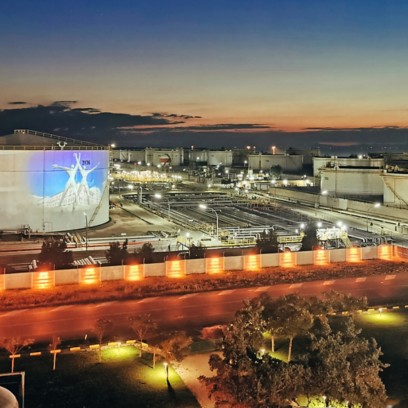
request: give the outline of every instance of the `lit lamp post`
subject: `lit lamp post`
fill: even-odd
[[[199,208],[203,209],[204,210],[208,209],[214,212],[214,213],[216,217],[216,237],[218,241],[219,235],[219,219],[217,211],[210,207],[209,207],[205,204],[199,204]]]
[[[168,363],[166,362],[162,363],[164,364],[166,376],[166,380],[168,383],[169,379],[169,376]]]
[[[86,257],[88,254],[88,218],[87,213],[84,212],[85,219],[86,223],[86,231],[85,240],[86,240],[85,244],[86,252]]]

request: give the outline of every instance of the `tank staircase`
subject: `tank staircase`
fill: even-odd
[[[387,177],[383,177],[383,179],[386,185],[391,191],[395,196],[396,197],[400,200],[400,202],[404,203],[404,205],[408,207],[408,203],[397,193],[396,189],[394,189],[390,182],[387,179]]]
[[[103,202],[103,198],[107,192],[107,191],[109,188],[109,183],[107,179],[105,185],[105,186],[100,200],[92,215],[88,224],[88,227],[90,227],[94,221],[99,212],[100,209]]]

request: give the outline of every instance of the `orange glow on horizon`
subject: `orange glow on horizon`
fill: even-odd
[[[35,271],[37,272],[32,272],[32,283],[31,285],[32,289],[47,289],[51,288],[55,286],[55,271]]]
[[[136,281],[143,280],[145,276],[144,273],[144,265],[140,264],[136,264],[134,265],[125,265],[124,268],[124,279],[128,281]]]
[[[296,266],[297,262],[296,252],[286,251],[284,252],[279,253],[279,266],[284,267],[292,267]]]
[[[185,260],[172,260],[166,262],[166,276],[172,278],[177,278],[184,277],[186,274]]]
[[[216,274],[223,273],[224,271],[224,258],[222,257],[211,257],[205,259],[206,263],[206,273],[211,274]]]
[[[361,262],[362,260],[362,253],[361,248],[357,247],[350,247],[352,248],[347,248],[346,257],[346,261],[349,262]]]
[[[92,284],[99,283],[101,280],[100,272],[100,268],[91,267],[87,267],[79,270],[79,283],[82,284]]]

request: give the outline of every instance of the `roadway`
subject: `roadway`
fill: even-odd
[[[264,292],[276,297],[294,293],[298,293],[307,296],[317,296],[326,291],[334,290],[356,296],[367,296],[370,305],[405,305],[408,301],[408,272],[399,274],[309,282],[252,288],[245,288],[170,296],[155,297],[133,300],[115,301],[83,305],[68,305],[53,307],[41,307],[0,313],[0,333],[2,337],[20,336],[33,338],[37,341],[49,341],[53,334],[57,335],[65,340],[83,338],[86,334],[91,335],[97,319],[104,318],[113,320],[115,324],[114,335],[126,337],[130,335],[127,323],[128,316],[135,314],[150,313],[154,319],[163,330],[174,329],[186,329],[193,332],[207,326],[228,323],[233,318],[234,314],[242,305],[243,300],[252,298]]]

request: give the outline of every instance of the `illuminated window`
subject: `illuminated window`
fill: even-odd
[[[296,266],[297,263],[296,254],[295,252],[287,251],[279,253],[279,266],[284,267],[292,267]]]
[[[182,277],[186,275],[186,271],[185,260],[174,260],[166,261],[166,276],[171,278],[175,278]]]
[[[31,285],[32,289],[47,289],[51,288],[55,286],[55,271],[37,271],[31,273],[32,282]]]
[[[326,250],[322,249],[318,249],[318,250],[313,251],[314,265],[326,265],[330,263],[330,252]]]
[[[346,248],[346,261],[349,262],[361,262],[362,260],[362,253],[361,248],[357,247]]]
[[[378,247],[378,258],[382,260],[393,260],[393,247],[390,245],[381,245],[379,246]]]
[[[248,255],[244,256],[244,270],[247,271],[256,271],[261,269],[261,256],[258,254],[250,254],[252,255]]]
[[[96,267],[86,267],[79,270],[79,283],[82,284],[92,284],[99,283],[101,280],[100,272],[100,268]]]
[[[136,265],[125,265],[124,268],[124,279],[128,281],[138,281],[144,279],[144,265],[140,264]]]

